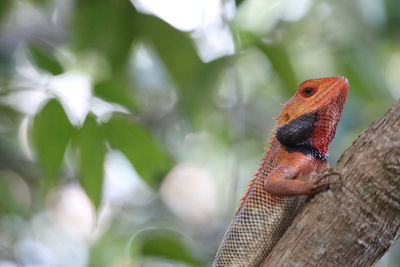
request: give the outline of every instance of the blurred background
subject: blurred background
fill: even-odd
[[[400,0],[325,1],[321,0],[95,0],[0,0],[0,266],[206,266],[210,264],[224,232],[263,154],[265,141],[269,137],[282,104],[291,96],[300,82],[310,78],[342,75],[349,79],[351,87],[344,113],[331,147],[330,162],[333,167],[345,149],[372,122],[384,114],[400,95]],[[376,266],[400,266],[400,246],[395,246]]]

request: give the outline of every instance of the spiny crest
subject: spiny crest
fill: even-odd
[[[241,197],[241,202],[240,206],[242,206],[249,194],[251,189],[253,186],[257,181],[262,170],[264,169],[267,159],[270,158],[271,150],[273,142],[274,142],[276,132],[275,130],[271,133],[271,137],[266,138],[265,144],[266,142],[267,146],[265,149],[264,157],[262,159],[259,163],[258,165],[259,167],[256,171],[249,183],[246,192],[242,198]]]
[[[250,182],[246,191],[246,192],[242,198],[241,198],[239,207],[242,207],[248,197],[249,196],[252,185],[256,182],[257,178],[253,178]],[[240,208],[235,212],[238,213],[240,209]]]

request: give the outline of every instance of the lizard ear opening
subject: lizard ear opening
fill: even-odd
[[[286,123],[288,120],[289,122],[290,116],[287,112],[284,116],[284,122]]]

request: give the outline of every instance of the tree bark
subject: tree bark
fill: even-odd
[[[340,173],[341,185],[334,186],[332,190],[319,194],[310,200],[300,212],[288,229],[261,266],[372,266],[387,251],[400,234],[400,101],[398,101],[383,117],[374,123],[358,137],[344,153],[333,171]]]

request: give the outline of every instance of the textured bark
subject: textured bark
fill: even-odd
[[[338,186],[334,186],[332,190],[317,195],[305,206],[288,229],[261,266],[371,266],[387,251],[400,234],[400,100],[380,119],[363,132],[344,153],[333,171],[340,173],[342,184]]]

